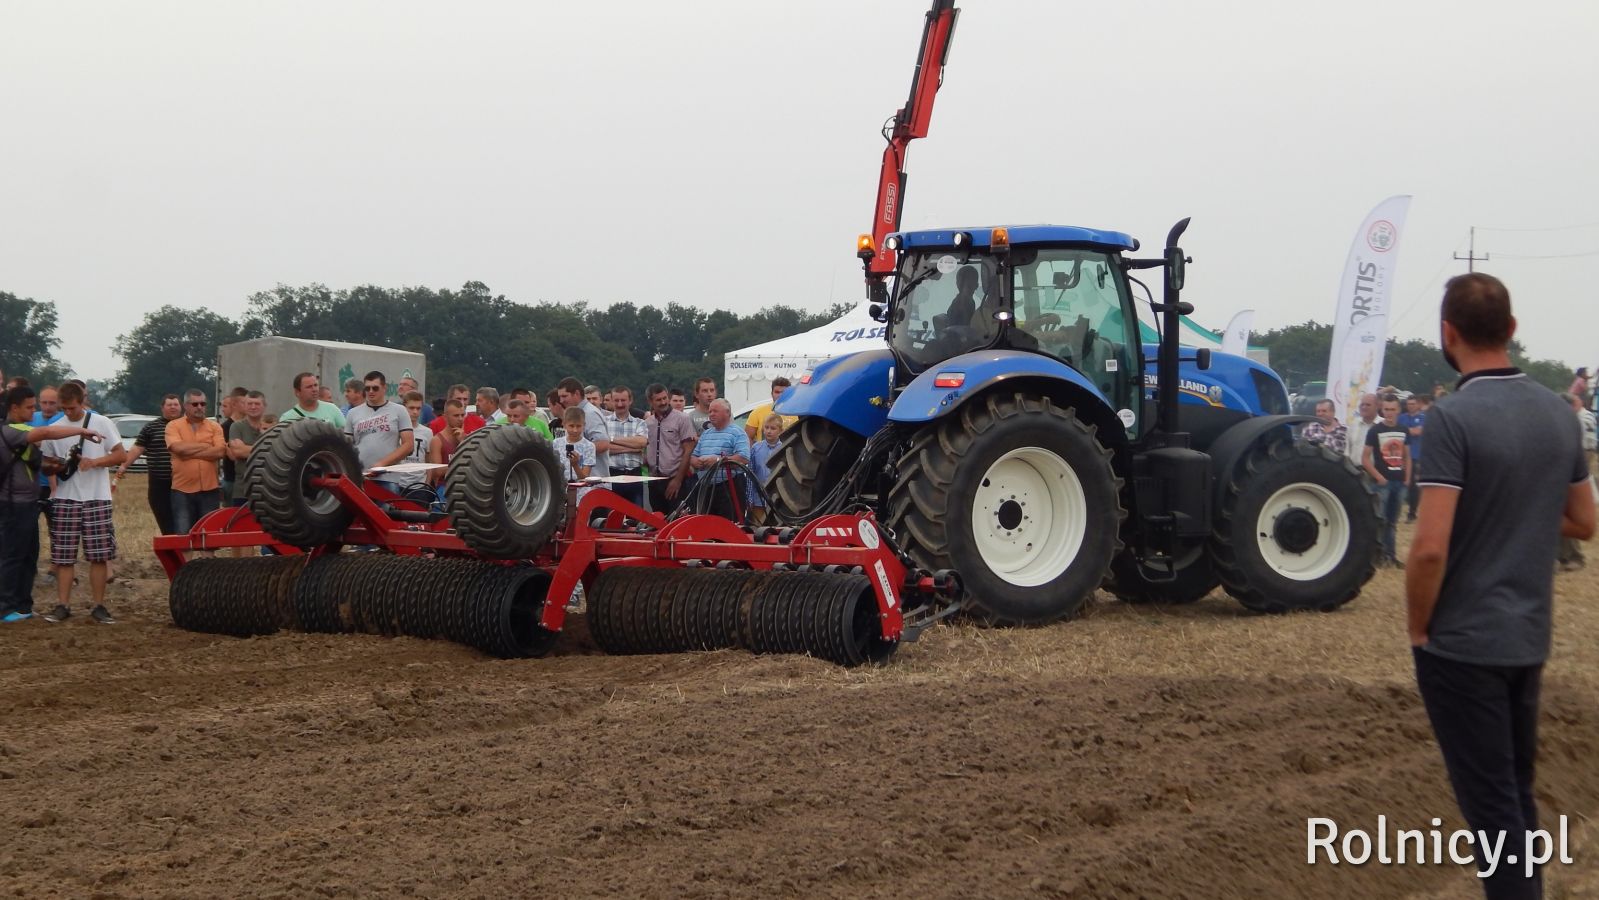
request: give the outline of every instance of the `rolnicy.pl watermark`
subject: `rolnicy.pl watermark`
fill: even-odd
[[[1323,860],[1334,865],[1342,863],[1361,865],[1373,860],[1382,865],[1400,864],[1439,865],[1447,861],[1462,865],[1472,863],[1479,853],[1483,861],[1477,877],[1489,877],[1501,866],[1523,866],[1526,876],[1531,877],[1536,867],[1557,860],[1562,864],[1570,865],[1567,816],[1561,815],[1554,835],[1545,830],[1528,830],[1524,840],[1508,841],[1505,831],[1488,833],[1463,829],[1446,833],[1440,830],[1441,819],[1432,817],[1430,830],[1391,829],[1387,816],[1379,815],[1375,834],[1361,829],[1340,830],[1336,822],[1328,818],[1307,818],[1307,863],[1313,865]]]

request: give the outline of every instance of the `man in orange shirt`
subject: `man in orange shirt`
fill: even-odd
[[[184,416],[167,423],[166,442],[171,457],[172,477],[172,504],[173,522],[176,533],[187,533],[200,518],[220,507],[221,501],[217,464],[225,454],[225,440],[221,425],[206,416],[207,402],[204,392],[190,389],[184,398]]]

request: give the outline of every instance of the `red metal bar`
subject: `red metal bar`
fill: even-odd
[[[959,10],[953,7],[953,0],[934,0],[928,12],[909,96],[905,105],[895,115],[893,124],[886,134],[888,141],[883,153],[872,230],[875,254],[866,264],[868,280],[885,278],[893,273],[898,255],[884,246],[884,239],[890,233],[898,230],[902,215],[906,179],[905,161],[910,141],[927,135],[937,91],[942,84],[943,70]]]

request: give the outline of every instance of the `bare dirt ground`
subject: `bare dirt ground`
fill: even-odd
[[[125,551],[108,599],[122,625],[20,623],[0,631],[0,892],[22,897],[221,896],[527,896],[1316,897],[1477,897],[1477,880],[1459,866],[1306,865],[1306,817],[1322,816],[1372,831],[1380,814],[1406,828],[1461,827],[1414,685],[1403,632],[1401,576],[1382,571],[1360,599],[1335,615],[1250,615],[1220,593],[1188,608],[1136,608],[1103,598],[1079,621],[1029,631],[943,627],[906,646],[886,668],[848,671],[806,658],[756,657],[736,652],[629,658],[598,655],[577,620],[550,659],[500,662],[448,643],[295,634],[240,640],[183,632],[170,625],[162,574],[146,551],[150,529],[141,484],[130,478],[117,514]],[[1546,870],[1550,897],[1599,897],[1599,660],[1596,568],[1559,577],[1557,652],[1547,671],[1539,780],[1545,823],[1569,815],[1575,865]]]

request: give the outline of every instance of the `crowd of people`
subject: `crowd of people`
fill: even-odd
[[[1426,419],[1435,402],[1449,392],[1442,384],[1435,384],[1429,392],[1409,392],[1390,385],[1362,396],[1357,405],[1357,418],[1349,425],[1338,420],[1333,399],[1321,399],[1315,406],[1316,421],[1304,425],[1301,437],[1345,455],[1360,470],[1377,495],[1382,520],[1380,565],[1401,569],[1405,568],[1396,551],[1396,529],[1402,512],[1406,523],[1415,523],[1420,494],[1419,475],[1421,469]],[[1570,390],[1560,395],[1580,424],[1582,449],[1591,456],[1596,448],[1596,414],[1588,408],[1593,399],[1588,392],[1587,369],[1578,369]],[[1557,565],[1562,572],[1584,568],[1585,560],[1580,542],[1562,537]]]
[[[653,383],[642,392],[640,409],[629,386],[604,389],[568,376],[547,394],[544,409],[529,387],[501,389],[454,384],[430,404],[413,377],[402,377],[392,389],[381,370],[344,382],[342,405],[314,373],[300,372],[286,388],[293,402],[276,414],[266,391],[239,386],[224,394],[214,417],[205,391],[195,389],[164,395],[159,416],[145,425],[126,451],[114,422],[92,409],[83,381],[35,388],[22,378],[12,378],[0,398],[8,420],[0,432],[0,613],[6,623],[33,619],[42,516],[50,539],[50,564],[59,602],[40,618],[55,623],[71,617],[75,567],[80,554],[89,567],[91,620],[115,624],[104,600],[109,562],[117,555],[113,510],[114,492],[137,460],[145,461],[147,502],[161,534],[184,533],[211,511],[245,502],[237,479],[254,445],[275,423],[317,418],[343,431],[368,477],[399,496],[430,504],[442,500],[442,473],[466,436],[489,425],[529,428],[554,443],[567,482],[615,476],[641,476],[610,484],[625,499],[660,512],[674,509],[701,482],[707,510],[744,521],[760,521],[765,515],[753,479],[764,482],[772,452],[791,417],[774,415],[770,408],[790,382],[780,377],[772,384],[772,400],[756,408],[746,428],[732,424],[732,408],[710,376],[697,379],[691,393]]]

